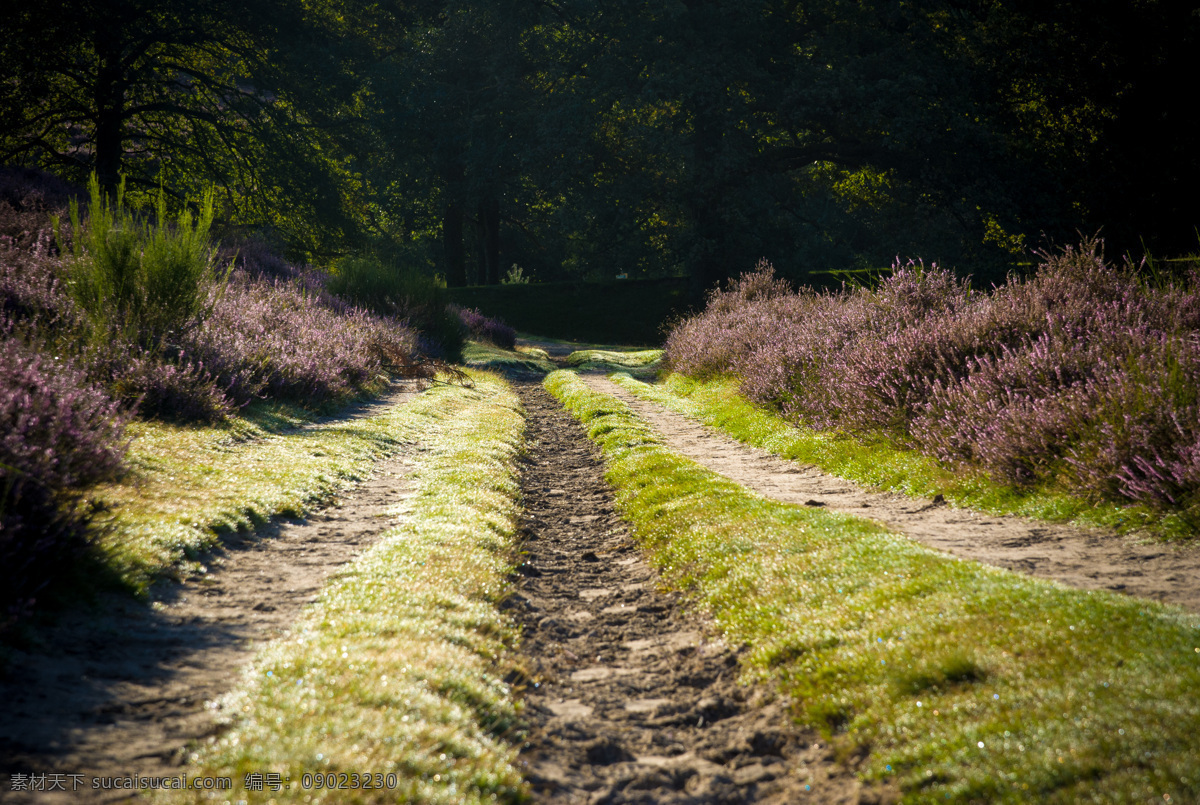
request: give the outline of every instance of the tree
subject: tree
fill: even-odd
[[[295,0],[82,0],[34,0],[2,6],[0,25],[7,33],[0,45],[0,62],[9,78],[0,84],[0,161],[45,167],[81,183],[94,171],[109,196],[124,175],[132,196],[162,186],[178,200],[198,197],[207,186],[219,186],[227,215],[248,224],[280,226],[293,243],[308,251],[335,248],[354,224],[346,210],[354,182],[344,169],[343,157],[319,119],[325,107],[297,105],[289,91],[301,85],[296,71],[287,71],[289,49],[316,36],[303,28],[310,19]],[[326,73],[321,79],[330,86],[336,77]]]

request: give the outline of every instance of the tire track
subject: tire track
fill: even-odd
[[[523,649],[531,677],[524,696],[531,730],[522,758],[538,803],[870,803],[888,799],[884,792],[862,788],[851,768],[835,763],[830,748],[812,733],[795,729],[785,703],[766,690],[737,684],[738,652],[714,636],[704,623],[684,613],[678,594],[662,591],[657,574],[642,560],[615,511],[597,448],[588,441],[580,425],[538,384],[516,383],[527,413],[530,454],[522,485],[527,510],[524,523],[526,562],[510,605],[525,634]]]

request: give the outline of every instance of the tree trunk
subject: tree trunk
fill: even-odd
[[[120,53],[109,52],[109,42],[97,42],[97,50],[101,57],[94,85],[95,121],[95,156],[94,169],[101,188],[108,198],[115,199],[120,180],[123,158],[124,83],[119,73]]]
[[[463,232],[464,216],[461,206],[456,202],[450,202],[445,207],[443,217],[443,243],[447,286],[453,287],[466,286],[465,255],[463,240]]]
[[[487,284],[495,285],[500,283],[500,221],[498,200],[491,197],[480,204],[479,217],[483,234],[482,243],[487,276]]]
[[[475,233],[476,259],[476,268],[475,281],[477,285],[484,285],[488,283],[488,275],[485,221],[482,203],[477,208],[477,213],[473,221],[473,228]]]

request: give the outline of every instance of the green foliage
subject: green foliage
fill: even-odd
[[[664,352],[659,349],[622,351],[598,349],[586,349],[573,352],[566,357],[566,366],[585,371],[618,371],[625,372],[640,379],[652,379],[657,376],[662,367]]]
[[[523,268],[514,262],[505,276],[501,281],[502,284],[515,285],[529,284],[532,279],[531,275],[525,275]]]
[[[1102,228],[1116,253],[1149,247],[1167,257],[1191,246],[1196,222],[1192,198],[1200,167],[1179,85],[1200,40],[1200,18],[1185,4],[1149,0],[1138,4],[975,4],[832,0],[808,3],[686,4],[657,0],[633,4],[501,5],[476,2],[397,4],[285,0],[142,3],[115,14],[102,5],[42,0],[0,6],[0,66],[23,79],[0,84],[0,158],[76,172],[96,170],[110,193],[123,169],[136,193],[162,180],[176,199],[216,184],[223,213],[236,225],[268,229],[288,240],[292,254],[323,262],[375,240],[421,244],[437,255],[449,285],[498,284],[515,260],[546,281],[688,274],[706,288],[766,255],[789,279],[805,281],[812,272],[886,265],[898,254],[972,268],[976,279],[999,280],[1040,232],[1050,243]]]
[[[515,373],[545,375],[557,368],[543,349],[528,347],[518,347],[513,350],[508,350],[494,344],[480,341],[468,341],[463,350],[463,361],[467,366],[508,375]]]
[[[106,198],[94,174],[89,184],[90,203],[86,222],[81,222],[78,204],[72,199],[70,210],[72,229],[70,280],[72,294],[91,320],[94,337],[105,340],[118,333],[127,340],[149,348],[161,348],[169,338],[198,325],[211,310],[227,273],[214,269],[213,247],[208,238],[213,216],[213,193],[205,194],[197,217],[185,208],[172,223],[167,216],[165,193],[158,193],[155,225],[136,218],[125,202],[123,181],[114,197]]]
[[[357,305],[406,321],[439,346],[445,358],[459,360],[464,342],[463,326],[457,314],[447,309],[449,298],[443,283],[409,267],[367,256],[350,256],[334,261],[327,287],[329,291]]]

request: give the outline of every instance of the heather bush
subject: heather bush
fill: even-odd
[[[222,420],[235,410],[234,400],[218,386],[218,378],[205,366],[175,346],[168,349],[147,350],[137,345],[118,340],[89,350],[87,366],[89,376],[104,386],[110,395],[143,418],[182,422],[214,422]]]
[[[220,264],[232,266],[233,269],[251,277],[264,279],[295,280],[307,273],[295,264],[285,259],[278,248],[272,246],[259,237],[244,236],[233,240],[223,238],[221,243],[217,248],[217,260]]]
[[[216,385],[235,403],[243,403],[261,394],[304,402],[320,402],[355,393],[387,370],[409,370],[417,347],[417,334],[405,324],[353,308],[340,311],[329,308],[317,294],[307,293],[294,281],[254,279],[240,274],[233,278],[209,317],[182,340],[183,354],[213,376]]]
[[[72,364],[35,351],[21,340],[0,336],[0,605],[10,616],[30,603],[48,581],[86,547],[83,516],[78,509],[78,491],[120,472],[126,444],[122,435],[126,417],[117,404],[88,382],[83,372]],[[0,625],[9,618],[0,614]]]
[[[80,194],[77,188],[51,175],[38,170],[18,167],[0,166],[0,240],[22,249],[30,249],[35,241],[48,229],[51,215],[60,214],[67,209],[72,198]]]
[[[673,369],[692,376],[736,375],[745,395],[807,425],[883,433],[949,463],[982,468],[1008,484],[1055,482],[1090,496],[1171,506],[1200,505],[1200,403],[1200,284],[1194,271],[1184,278],[1150,282],[1137,265],[1109,263],[1097,240],[1045,255],[1035,273],[986,292],[973,292],[967,282],[936,266],[900,265],[874,287],[844,288],[840,293],[786,292],[763,265],[711,298],[708,309],[677,327],[667,341],[668,358]]]
[[[81,323],[81,316],[62,280],[62,262],[55,252],[50,232],[44,229],[23,243],[7,235],[0,235],[0,318],[25,331],[38,330],[48,333],[62,329],[74,329]],[[0,203],[0,215],[4,207]]]
[[[516,331],[501,320],[486,316],[477,309],[473,309],[451,306],[452,310],[456,312],[469,336],[477,340],[489,342],[504,349],[511,350],[515,348],[516,338]]]

